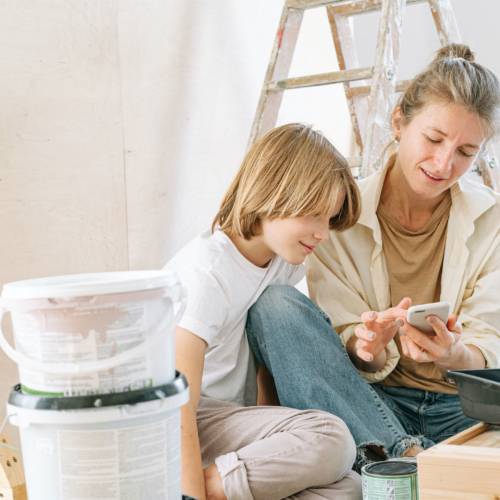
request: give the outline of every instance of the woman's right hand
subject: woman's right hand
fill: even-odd
[[[354,348],[356,354],[371,370],[365,371],[375,371],[385,364],[385,348],[399,330],[395,320],[402,317],[406,319],[408,310],[411,305],[411,298],[405,298],[396,306],[382,312],[369,311],[362,314],[361,319],[364,326],[358,326],[355,330],[356,340]],[[381,357],[384,358],[382,362]]]

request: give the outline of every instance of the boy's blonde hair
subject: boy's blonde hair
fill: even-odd
[[[338,215],[330,219],[330,229],[340,231],[348,229],[355,225],[360,215],[361,205],[361,197],[347,161],[321,133],[313,130],[311,126],[298,123],[293,123],[278,127],[265,135],[255,143],[247,154],[236,176],[222,202],[220,209],[213,222],[212,231],[217,227],[231,235],[239,235],[248,240],[260,233],[260,220],[264,218],[279,218],[303,216],[324,216],[330,214],[337,205],[339,197],[344,197],[344,202]]]

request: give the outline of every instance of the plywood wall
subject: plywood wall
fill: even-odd
[[[284,0],[255,0],[248,9],[248,3],[231,0],[89,0],[1,0],[0,5],[0,288],[7,282],[31,278],[74,273],[160,268],[187,242],[210,225],[224,193],[242,161]],[[322,93],[315,108],[309,96],[305,102],[300,92],[287,97],[280,120],[316,122],[327,135],[349,128],[349,116],[341,92]],[[16,367],[0,351],[0,418],[5,417],[5,401],[9,388],[19,381]],[[304,39],[323,29],[321,40],[331,43],[321,62],[336,66],[325,13],[318,28],[314,20],[305,23]],[[293,71],[314,73],[322,70],[299,42],[298,55]],[[9,426],[9,432],[17,443],[16,430]],[[325,108],[333,115],[324,120]],[[3,321],[4,329],[9,330],[8,318]]]

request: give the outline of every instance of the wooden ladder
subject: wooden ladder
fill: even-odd
[[[385,150],[391,139],[391,133],[387,126],[395,103],[395,94],[406,89],[410,81],[396,81],[405,6],[427,1],[431,9],[441,44],[460,43],[461,39],[457,24],[449,0],[286,0],[283,10],[249,140],[249,147],[263,135],[275,127],[284,90],[343,83],[352,123],[359,157],[347,158],[351,167],[360,167],[359,178],[369,175],[381,167]],[[287,78],[290,68],[302,20],[305,10],[320,7],[326,7],[340,70],[335,72],[292,78]],[[381,10],[374,66],[360,68],[355,48],[353,31],[349,23],[349,16]],[[500,192],[500,168],[491,145],[479,158],[475,170],[488,186]],[[350,82],[371,79],[371,86],[351,86]]]

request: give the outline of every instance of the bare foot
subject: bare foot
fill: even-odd
[[[403,457],[414,457],[418,455],[420,453],[424,451],[424,449],[418,446],[414,446],[410,448],[403,454]]]
[[[227,498],[223,488],[223,483],[218,470],[217,466],[214,464],[204,469],[204,473],[206,496],[206,500],[227,500]]]

